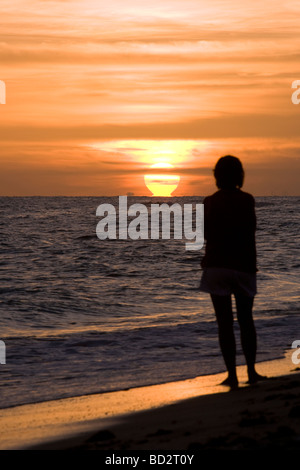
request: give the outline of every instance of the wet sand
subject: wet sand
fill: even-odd
[[[226,374],[196,377],[188,380],[103,394],[78,397],[22,406],[1,410],[0,449],[32,449],[143,450],[254,449],[274,447],[278,448],[295,449],[300,447],[300,370],[292,363],[289,352],[284,359],[260,363],[256,366],[258,372],[271,378],[252,386],[246,385],[246,371],[244,366],[237,367],[241,387],[234,391],[218,384],[225,378]]]

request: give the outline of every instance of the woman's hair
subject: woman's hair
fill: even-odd
[[[219,189],[227,189],[240,188],[243,186],[244,176],[244,172],[242,164],[238,158],[230,155],[219,158],[213,171],[216,179],[216,184]]]

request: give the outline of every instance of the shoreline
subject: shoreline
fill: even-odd
[[[100,391],[94,392],[81,393],[73,395],[71,394],[68,396],[60,396],[52,398],[47,399],[43,399],[36,401],[13,404],[3,407],[0,406],[0,413],[3,411],[26,406],[33,406],[40,405],[45,403],[56,402],[63,400],[67,400],[79,398],[83,397],[96,396],[119,393],[124,392],[130,390],[145,389],[151,387],[159,386],[163,386],[169,384],[175,384],[179,382],[186,382],[192,380],[199,379],[202,377],[212,377],[224,375],[226,373],[223,371],[219,372],[208,373],[200,375],[170,380],[159,382],[152,383],[139,385],[135,385],[122,388],[105,389]],[[276,361],[282,361],[286,359],[287,351],[282,355],[272,359],[263,359],[257,362],[256,361],[256,365],[264,363],[268,363]],[[237,368],[243,368],[243,365],[238,365]]]
[[[0,417],[2,424],[0,434],[0,450],[16,450],[38,448],[67,448],[82,445],[86,440],[110,426],[116,426],[127,419],[135,419],[141,412],[150,413],[166,410],[169,405],[178,406],[192,399],[196,399],[213,397],[218,401],[224,394],[232,396],[235,392],[228,393],[229,387],[218,385],[226,376],[226,372],[179,381],[129,389],[120,391],[89,395],[13,407],[0,410]],[[291,351],[289,350],[283,359],[279,359],[257,363],[257,371],[272,378],[286,376],[294,376],[297,369],[291,360]],[[237,393],[244,389],[254,391],[255,387],[246,385],[246,366],[238,366],[237,369],[240,382],[240,387]],[[267,381],[260,383],[259,387],[272,382]]]

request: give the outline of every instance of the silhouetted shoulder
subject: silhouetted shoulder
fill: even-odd
[[[249,203],[251,203],[255,205],[255,200],[252,194],[245,192],[241,190],[237,191],[239,192],[239,196],[245,200],[245,201],[249,201]]]
[[[204,198],[203,202],[205,207],[208,211],[214,207],[219,207],[223,209],[226,207],[235,205],[236,206],[242,206],[246,208],[250,208],[255,206],[255,200],[253,196],[249,193],[243,191],[239,189],[233,190],[221,190],[223,189],[217,191],[213,194]]]

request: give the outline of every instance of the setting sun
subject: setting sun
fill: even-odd
[[[175,168],[169,163],[156,163],[150,167],[154,169],[166,170],[163,172],[152,174],[147,174],[144,176],[144,180],[147,187],[151,192],[153,196],[171,197],[173,192],[177,189],[180,181],[180,176],[176,175],[171,175],[166,171]]]

